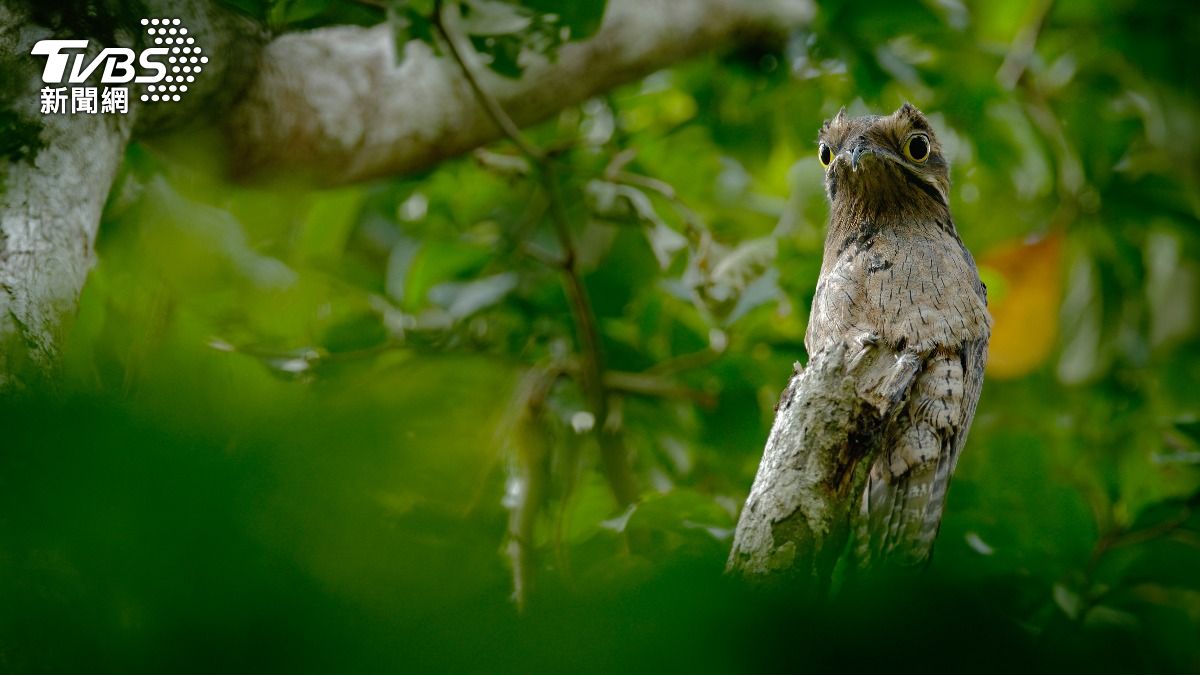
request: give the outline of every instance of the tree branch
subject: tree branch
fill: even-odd
[[[281,36],[266,48],[254,83],[227,117],[227,131],[235,152],[235,169],[243,178],[278,171],[296,172],[326,184],[341,184],[389,174],[418,170],[496,139],[505,133],[472,89],[472,84],[451,60],[436,57],[424,42],[410,41],[398,66],[390,27],[334,27]],[[520,80],[506,79],[489,71],[477,73],[478,84],[489,93],[517,129],[541,120],[586,99],[684,59],[731,43],[784,35],[812,18],[812,0],[610,0],[602,30],[588,40],[564,45],[553,62],[540,58],[529,64]]]
[[[808,368],[792,377],[777,406],[776,415],[751,492],[741,513],[726,569],[753,578],[782,577],[816,582],[819,590],[828,582],[849,538],[851,517],[861,498],[869,468],[881,450],[882,430],[903,399],[909,382],[903,381],[904,390],[882,397],[874,395],[897,363],[876,349],[839,346],[812,355]]]
[[[534,531],[537,517],[544,500],[547,476],[547,464],[552,444],[548,437],[544,418],[544,402],[561,371],[554,367],[532,369],[526,376],[522,384],[513,432],[514,453],[506,487],[505,504],[509,511],[507,553],[512,567],[513,583],[513,599],[519,611],[524,611],[529,597],[535,561]]]

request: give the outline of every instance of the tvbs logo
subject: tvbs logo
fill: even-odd
[[[139,99],[146,103],[179,102],[209,61],[179,18],[151,18],[140,20],[152,46],[137,53],[132,49],[120,47],[105,48],[91,60],[86,56],[89,40],[41,40],[34,45],[31,54],[47,57],[41,78],[47,86],[41,90],[42,114],[63,113],[128,112],[129,87],[108,85],[145,85]],[[98,72],[100,87],[82,86]]]

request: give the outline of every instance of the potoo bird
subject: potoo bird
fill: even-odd
[[[905,393],[883,431],[883,451],[870,469],[857,525],[857,554],[861,561],[913,564],[927,560],[938,530],[949,483],[970,427],[981,389],[991,323],[986,304],[986,293],[973,259],[957,233],[949,210],[949,166],[928,119],[908,103],[889,116],[846,117],[844,108],[821,128],[818,147],[831,213],[822,266],[805,341],[810,355],[837,342],[883,351],[895,381],[900,375]]]

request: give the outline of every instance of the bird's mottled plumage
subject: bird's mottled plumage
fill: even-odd
[[[966,438],[980,392],[990,330],[985,291],[973,259],[956,232],[948,207],[949,167],[927,118],[908,103],[891,115],[850,118],[842,111],[820,131],[822,163],[827,163],[826,187],[831,206],[830,225],[806,340],[810,354],[838,340],[884,350],[896,356],[893,380],[906,375],[907,395],[885,432],[885,450],[871,469],[863,499],[857,550],[862,558],[910,565],[927,559],[939,526],[948,483]]]

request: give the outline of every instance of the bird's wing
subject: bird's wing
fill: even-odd
[[[928,558],[940,524],[949,481],[966,438],[981,390],[987,342],[979,340],[965,343],[958,353],[936,353],[928,359],[915,381],[903,409],[887,430],[886,449],[872,467],[864,493],[857,533],[857,554],[860,563],[877,565],[882,562],[904,565],[919,564]]]

